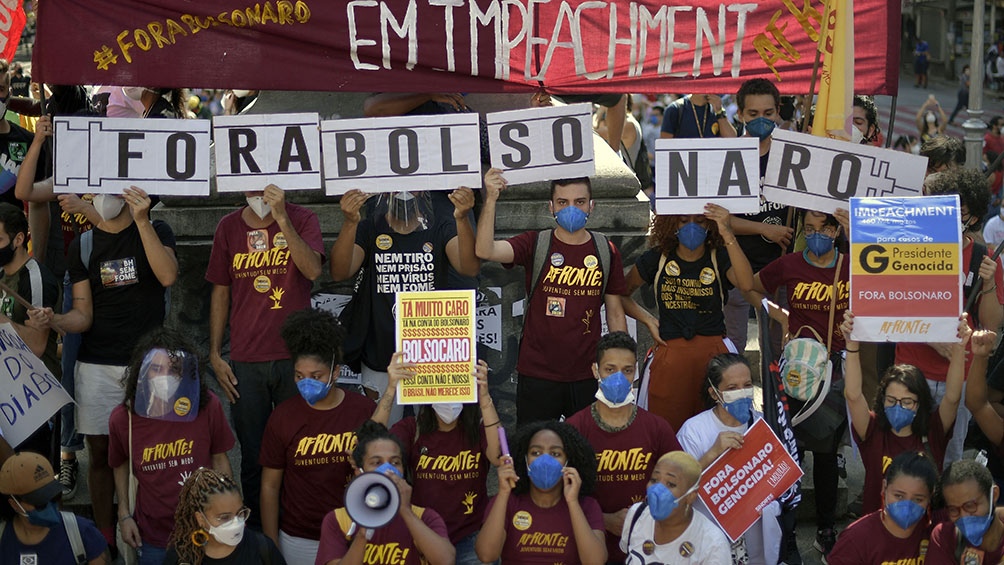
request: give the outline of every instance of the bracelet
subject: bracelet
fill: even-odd
[[[716,114],[716,121],[725,118],[727,118],[727,115],[725,111],[721,111]]]
[[[726,247],[734,244],[738,242],[736,241],[738,240],[734,239],[733,240],[724,244]]]
[[[499,425],[500,424],[500,420],[497,421],[491,424],[484,424],[483,426],[484,428],[488,428]]]
[[[132,519],[135,517],[131,514],[129,514],[120,518],[119,517],[118,523],[120,524],[127,520]]]
[[[849,349],[845,349],[845,352],[850,353],[859,353],[860,351],[860,349],[855,349],[853,350]]]

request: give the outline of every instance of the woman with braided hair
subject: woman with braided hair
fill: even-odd
[[[164,565],[191,565],[260,564],[285,565],[285,561],[275,544],[268,538],[255,530],[243,527],[251,511],[244,504],[237,484],[228,476],[206,468],[199,468],[186,480],[181,492],[175,516],[175,528],[171,535]]]

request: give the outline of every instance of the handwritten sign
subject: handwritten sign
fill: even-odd
[[[759,418],[747,431],[741,448],[728,450],[704,471],[702,484],[698,490],[699,496],[715,520],[734,543],[760,518],[763,508],[775,500],[802,477],[803,472],[797,463],[783,447],[779,439],[763,419]]]
[[[478,115],[473,113],[426,116],[411,116],[322,121],[321,127],[326,193],[330,195],[340,195],[354,188],[374,192],[405,190],[451,190],[460,186],[481,187],[481,166]]]
[[[847,201],[853,197],[878,197],[921,196],[928,159],[903,152],[794,132],[775,130],[763,188],[764,197],[769,201],[832,214],[838,208],[847,208]]]
[[[958,195],[906,198],[855,198],[850,201],[851,231],[850,309],[856,314],[852,339],[860,341],[933,342],[957,342],[957,320],[962,311],[961,224]]]
[[[592,176],[595,172],[592,121],[592,108],[590,104],[575,104],[571,105],[528,109],[492,113],[487,115],[489,143],[492,166],[503,170],[510,185],[546,180]]]
[[[758,213],[760,208],[759,181],[759,144],[756,138],[743,137],[739,138],[693,139],[657,139],[655,145],[655,210],[657,214],[703,214],[705,204],[710,202],[718,204],[734,213]]]
[[[104,193],[121,194],[125,188],[135,185],[152,194],[166,195],[209,196],[210,154],[209,120],[137,119],[66,116],[54,118],[54,172],[53,191],[59,193]]]
[[[304,113],[300,114],[253,114],[233,116],[220,116],[213,119],[215,147],[217,188],[218,192],[239,192],[263,190],[268,184],[274,184],[285,190],[317,189],[321,187],[321,156],[318,113]]]
[[[54,376],[24,342],[10,323],[2,323],[0,327],[0,390],[4,391],[0,404],[0,429],[4,438],[12,447],[16,447],[34,433],[65,405],[74,401]]]
[[[452,290],[448,291],[402,292],[396,294],[397,350],[405,353],[404,361],[419,364],[416,377],[399,382],[397,396],[399,404],[421,404],[455,402],[473,403],[477,401],[476,381],[473,375],[476,359],[475,320],[475,290]]]

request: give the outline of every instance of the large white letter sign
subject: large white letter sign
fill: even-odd
[[[715,203],[734,213],[758,213],[760,208],[758,139],[742,137],[736,138],[693,139],[657,139],[655,145],[655,192],[656,214],[702,214],[707,203]]]
[[[873,197],[877,198],[921,196],[928,158],[897,151],[794,132],[774,130],[763,190],[764,197],[769,201],[832,214],[839,207],[846,208],[851,197]]]
[[[326,195],[341,195],[354,188],[374,192],[406,190],[451,190],[461,186],[479,188],[481,184],[479,117],[475,112],[443,115],[426,115],[322,121],[321,127]]]
[[[595,172],[592,121],[592,108],[590,104],[573,104],[573,105],[526,109],[487,114],[489,142],[492,166],[503,170],[507,181],[512,185],[544,180],[592,176]]]
[[[216,117],[213,121],[216,161],[217,191],[222,192],[259,191],[271,183],[285,190],[310,189],[321,189],[321,154],[319,130],[319,115],[315,113],[296,114],[254,114]]]
[[[209,195],[210,154],[209,120],[167,119],[135,119],[67,116],[54,119],[54,191],[58,193],[120,193],[133,184],[152,194],[169,195]]]

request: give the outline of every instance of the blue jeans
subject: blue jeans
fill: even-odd
[[[75,397],[74,368],[81,343],[81,335],[67,333],[63,338],[63,343],[61,359],[62,367],[61,385],[71,397]],[[84,447],[83,437],[76,433],[75,420],[75,403],[69,403],[60,409],[61,431],[60,444],[61,452],[74,452],[81,451]],[[72,287],[68,272],[64,275],[63,288],[63,297],[64,313],[72,309]]]
[[[231,367],[238,381],[237,390],[240,397],[231,407],[231,416],[235,433],[240,444],[241,454],[241,480],[244,502],[252,511],[248,522],[251,526],[260,527],[260,495],[261,467],[258,462],[264,430],[273,408],[298,393],[294,381],[293,363],[288,359],[282,360],[251,363],[231,362]]]
[[[147,544],[143,544],[137,549],[138,565],[163,565],[166,555],[166,548],[157,547]]]

